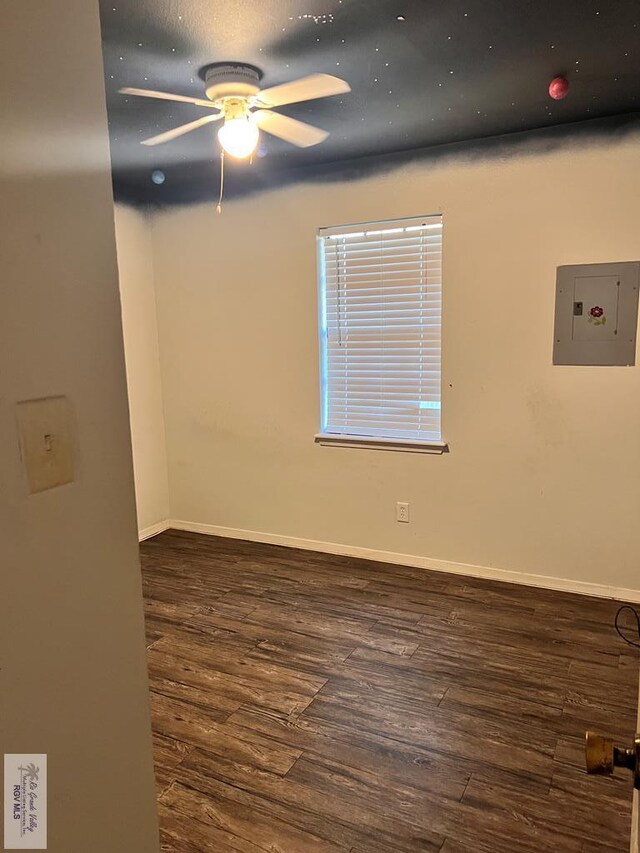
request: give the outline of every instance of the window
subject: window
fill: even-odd
[[[442,216],[427,217],[322,229],[318,233],[320,289],[320,320],[322,422],[319,443],[347,443],[441,452],[445,447],[441,434],[441,304]]]

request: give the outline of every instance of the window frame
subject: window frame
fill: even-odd
[[[433,213],[425,215],[321,227],[316,231],[318,304],[317,309],[319,357],[320,422],[321,426],[314,438],[316,443],[325,446],[435,454],[439,455],[449,451],[448,443],[442,439],[442,420],[440,424],[441,440],[400,438],[389,436],[372,436],[348,434],[328,431],[324,428],[327,422],[328,394],[326,374],[326,368],[328,361],[326,311],[326,281],[325,254],[321,242],[327,238],[326,231],[338,232],[343,229],[366,230],[380,228],[392,228],[424,219],[439,217],[442,223],[442,241],[444,245],[444,217],[442,213]],[[442,400],[442,368],[440,374],[440,400]],[[441,312],[440,319],[440,333],[442,342],[443,326]]]

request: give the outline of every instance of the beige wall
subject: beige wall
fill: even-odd
[[[0,33],[0,112],[2,127],[0,162],[0,660],[0,752],[49,754],[49,853],[149,853],[159,850],[155,812],[148,697],[130,446],[97,3],[80,0],[3,0]],[[75,417],[76,483],[29,497],[16,436],[15,403],[20,400],[62,394],[69,397]]]
[[[116,209],[116,234],[129,400],[138,521],[138,527],[142,535],[146,535],[169,518],[169,494],[155,296],[150,222],[147,217],[132,208],[118,205]]]
[[[551,365],[555,268],[560,264],[640,259],[640,144],[635,140],[613,145],[584,145],[552,154],[410,167],[360,182],[297,186],[226,204],[222,217],[207,205],[163,213],[154,220],[154,248],[172,507],[176,519],[355,546],[583,582],[640,589],[640,368],[570,368]],[[316,446],[312,440],[319,423],[315,235],[318,226],[440,212],[445,216],[443,423],[451,453],[442,457]],[[411,502],[411,524],[395,522],[395,501]]]

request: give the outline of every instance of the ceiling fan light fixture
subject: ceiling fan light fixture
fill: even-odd
[[[198,119],[141,141],[144,145],[151,146],[170,141],[213,122],[224,119],[224,124],[217,133],[222,150],[237,159],[247,159],[257,148],[261,130],[288,143],[304,148],[321,143],[327,138],[329,132],[271,110],[277,107],[351,92],[349,84],[342,79],[321,73],[311,75],[264,89],[258,88],[262,73],[253,66],[234,63],[215,63],[202,70],[208,100],[154,90],[125,87],[119,90],[121,94],[132,95],[169,101],[186,102],[212,111]]]
[[[218,139],[225,152],[238,159],[246,159],[255,151],[259,140],[259,129],[248,116],[227,119],[218,132]]]

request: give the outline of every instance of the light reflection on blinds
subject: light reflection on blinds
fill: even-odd
[[[442,216],[429,216],[421,218],[319,230],[318,236],[320,275],[320,325],[322,380],[322,433],[441,442],[441,302],[442,280]]]

